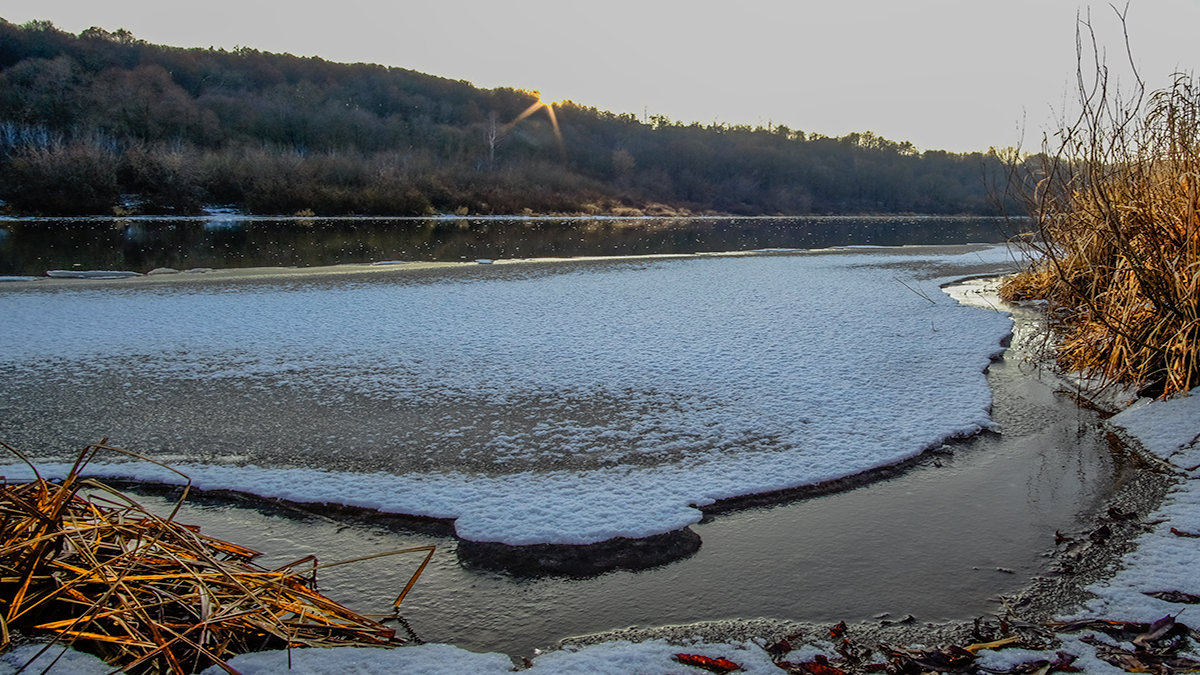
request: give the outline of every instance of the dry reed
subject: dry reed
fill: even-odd
[[[52,635],[48,650],[59,641],[94,653],[120,670],[143,673],[192,673],[215,664],[230,673],[236,672],[225,661],[236,654],[267,649],[347,645],[393,646],[405,643],[393,629],[342,606],[315,591],[317,569],[323,568],[312,555],[271,571],[251,563],[258,551],[201,534],[199,528],[174,521],[179,504],[167,518],[150,513],[125,494],[80,474],[82,469],[99,450],[118,450],[101,444],[86,447],[62,482],[45,481],[31,464],[37,478],[24,484],[0,484],[0,637],[7,648],[14,630],[26,635]],[[393,615],[429,561],[432,545],[394,552],[424,551],[428,554],[393,605]],[[28,463],[24,456],[6,444],[0,444]]]
[[[1041,238],[1027,243],[1032,247],[1030,269],[1010,279],[1002,291],[1008,300],[1045,299],[1050,305],[1058,364],[1071,371],[1082,371],[1102,382],[1136,387],[1166,397],[1200,385],[1200,89],[1191,75],[1177,74],[1170,87],[1125,101],[1109,89],[1108,72],[1098,60],[1094,78],[1085,83],[1082,66],[1079,79],[1082,110],[1079,120],[1059,133],[1059,147],[1038,156],[1026,197]]]

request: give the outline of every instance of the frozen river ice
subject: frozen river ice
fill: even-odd
[[[23,449],[47,468],[98,438],[181,467],[200,487],[232,489],[298,501],[328,502],[451,519],[463,539],[511,544],[582,543],[666,533],[700,521],[699,507],[724,499],[826,481],[909,459],[945,440],[989,427],[991,394],[983,373],[1012,326],[1005,313],[963,306],[942,292],[938,284],[967,273],[1013,269],[1005,246],[910,249],[767,253],[473,265],[229,281],[140,279],[109,283],[44,281],[5,285],[0,291],[0,438]],[[92,469],[110,475],[170,479],[151,464],[109,458]]]

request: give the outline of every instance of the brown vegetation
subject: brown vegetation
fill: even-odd
[[[86,447],[68,476],[61,483],[38,479],[24,484],[0,484],[0,649],[9,645],[14,630],[26,635],[51,635],[55,641],[94,653],[125,672],[192,673],[214,665],[233,673],[224,660],[240,653],[266,649],[340,645],[393,646],[405,643],[393,629],[357,613],[316,592],[317,561],[312,555],[271,571],[251,563],[258,551],[201,534],[198,528],[152,514],[127,495],[79,474],[95,452],[116,449],[100,445]],[[434,550],[431,546],[399,551],[426,551],[426,558],[394,604],[396,609],[423,570]],[[2,447],[25,459],[8,445]]]
[[[1056,334],[1056,357],[1064,368],[1097,376],[1101,382],[1143,387],[1145,391],[1165,396],[1200,386],[1200,89],[1192,76],[1178,73],[1170,87],[1125,102],[1109,89],[1107,71],[1098,64],[1094,80],[1085,87],[1081,67],[1080,92],[1082,111],[1079,121],[1061,132],[1058,150],[1042,154],[1026,193],[1039,237],[1028,242],[1034,258],[1029,270],[1010,279],[1003,290],[1007,298],[1048,300]]]
[[[26,215],[141,213],[192,213],[203,203],[233,205],[260,214],[371,215],[416,216],[465,210],[470,214],[651,213],[657,210],[763,215],[895,213],[992,214],[984,174],[1002,175],[1002,164],[994,153],[919,152],[914,146],[865,132],[834,138],[773,125],[684,124],[658,115],[615,114],[566,102],[553,105],[557,129],[531,92],[504,88],[490,90],[398,68],[332,62],[252,50],[179,49],[148,44],[121,30],[88,29],[76,37],[42,21],[17,26],[0,19],[0,198],[11,212]]]

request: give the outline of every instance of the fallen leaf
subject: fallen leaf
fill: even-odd
[[[1051,672],[1066,672],[1070,673],[1079,672],[1083,672],[1081,668],[1071,665],[1077,660],[1078,656],[1062,650],[1056,652],[1057,659],[1051,665]]]
[[[944,673],[971,672],[974,668],[975,655],[962,648],[953,645],[939,650],[928,651],[920,650],[899,650],[880,645],[882,650],[901,674],[933,672]]]
[[[1176,622],[1173,616],[1169,615],[1149,625],[1147,629],[1133,638],[1131,642],[1137,647],[1148,648],[1157,642],[1187,635],[1189,631],[1188,627],[1181,623]]]
[[[769,645],[765,648],[769,655],[776,659],[777,659],[789,653],[793,648],[790,642],[787,638],[782,638],[777,642]]]
[[[992,650],[1016,644],[1021,642],[1021,636],[1012,636],[989,642],[976,643],[965,647],[965,650],[975,655],[978,651],[985,650]]]
[[[1163,672],[1192,672],[1200,670],[1200,661],[1186,657],[1168,654],[1164,655],[1140,650],[1132,652],[1104,642],[1092,636],[1086,636],[1080,639],[1095,648],[1097,657],[1128,672],[1158,673]]]
[[[1131,622],[1124,622],[1096,619],[1086,619],[1064,622],[1051,622],[1046,625],[1061,632],[1074,632],[1082,630],[1096,630],[1121,640],[1136,641],[1141,640],[1143,644],[1152,641],[1176,637],[1189,634],[1191,630],[1185,625],[1175,621],[1171,615],[1150,624]]]
[[[687,665],[695,666],[716,673],[727,673],[742,670],[741,666],[727,659],[721,657],[715,658],[700,655],[680,653],[672,656],[678,662]]]

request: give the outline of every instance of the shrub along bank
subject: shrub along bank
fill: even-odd
[[[904,213],[997,215],[985,177],[1003,178],[1003,163],[995,152],[956,153],[925,151],[866,132],[835,138],[776,125],[687,124],[656,115],[617,114],[568,102],[546,105],[532,92],[506,88],[489,90],[400,68],[340,63],[253,50],[185,49],[149,44],[124,31],[93,28],[73,36],[44,21],[17,26],[0,19],[0,199],[20,214],[112,214],[113,210],[188,214],[204,203],[231,204],[256,213],[420,215],[461,211],[484,214],[557,213],[614,213],[623,209],[704,212],[749,215]]]
[[[1103,79],[1090,95],[1082,96],[1083,113],[1078,124],[1059,135],[1063,142],[1058,152],[1043,154],[1041,169],[1027,194],[1041,239],[1032,244],[1036,258],[1030,269],[1010,280],[1004,291],[1009,299],[1046,299],[1049,303],[1058,338],[1055,347],[1060,365],[1102,377],[1103,381],[1143,387],[1145,392],[1165,396],[1200,386],[1200,89],[1191,75],[1178,74],[1171,86],[1129,103],[1107,100]]]

